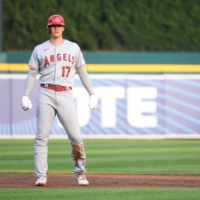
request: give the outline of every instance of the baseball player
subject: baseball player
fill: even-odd
[[[36,109],[37,125],[37,130],[34,147],[34,158],[36,178],[35,186],[45,186],[47,182],[47,172],[48,168],[47,159],[48,150],[47,145],[53,120],[56,114],[65,130],[71,143],[72,151],[72,156],[74,164],[74,170],[75,178],[80,186],[87,186],[89,183],[85,175],[86,156],[84,147],[84,143],[81,136],[78,120],[77,112],[75,106],[73,95],[73,90],[75,70],[77,70],[79,76],[90,97],[89,100],[89,108],[92,110],[97,109],[98,105],[96,94],[94,93],[93,88],[85,68],[86,64],[82,53],[79,47],[76,43],[63,39],[62,35],[65,28],[65,23],[64,18],[60,15],[52,15],[48,20],[47,27],[47,31],[50,35],[50,40],[36,46],[33,51],[28,65],[30,69],[27,75],[21,106],[24,111],[31,109],[32,105],[29,96],[33,87],[37,73],[39,72],[41,76],[39,77],[40,87],[38,93]]]

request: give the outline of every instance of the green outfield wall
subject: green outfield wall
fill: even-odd
[[[87,63],[90,64],[200,64],[200,52],[194,52],[196,53],[190,52],[157,52],[83,52],[85,58]],[[7,52],[3,53],[0,53],[0,63],[28,63],[31,53],[32,52]]]

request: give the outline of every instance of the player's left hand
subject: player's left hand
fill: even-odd
[[[98,100],[96,94],[92,94],[91,96],[90,94],[89,104],[89,108],[92,110],[94,110],[98,108]]]
[[[22,99],[21,106],[24,111],[26,111],[32,108],[32,104],[31,101],[30,101],[28,96],[23,96]]]

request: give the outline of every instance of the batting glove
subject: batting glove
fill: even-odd
[[[28,96],[23,96],[22,99],[21,106],[24,111],[26,111],[32,108],[32,104],[31,101],[30,101]]]
[[[92,94],[91,96],[90,94],[89,104],[89,108],[92,110],[94,110],[98,108],[98,102],[96,94]]]

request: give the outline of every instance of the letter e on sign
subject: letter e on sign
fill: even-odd
[[[157,98],[157,88],[153,87],[128,87],[127,90],[127,119],[129,124],[134,127],[139,128],[153,128],[157,127],[158,121],[157,116],[153,115],[157,111],[157,107],[156,102],[152,100]]]

